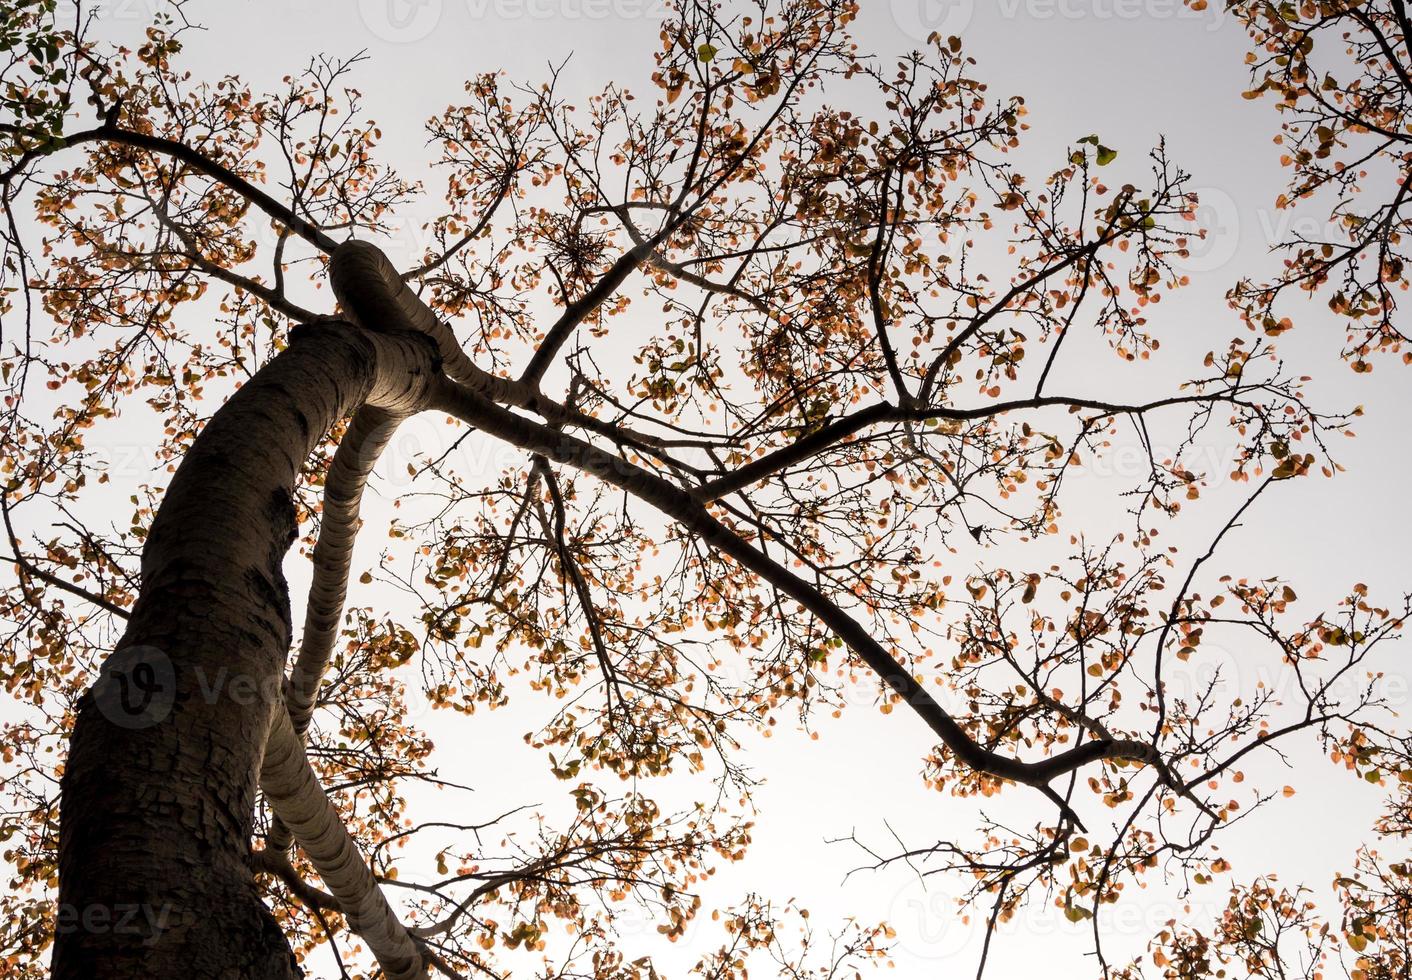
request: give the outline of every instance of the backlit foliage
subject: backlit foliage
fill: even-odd
[[[1225,546],[1258,498],[1332,476],[1350,417],[1314,409],[1276,354],[1283,285],[1325,289],[1352,324],[1351,362],[1398,346],[1404,180],[1388,204],[1354,207],[1368,174],[1404,164],[1407,45],[1401,4],[1238,5],[1259,39],[1255,88],[1281,100],[1294,179],[1287,201],[1325,193],[1357,248],[1298,243],[1280,281],[1232,293],[1256,333],[1212,317],[1206,358],[1165,365],[1186,383],[1154,393],[1147,364],[1164,356],[1162,299],[1181,286],[1197,201],[1165,147],[1113,149],[1086,133],[1037,174],[1011,164],[1027,126],[1025,101],[991,92],[955,36],[893,61],[860,53],[849,34],[852,0],[682,3],[640,85],[569,98],[557,74],[536,83],[480,74],[428,123],[428,174],[402,177],[380,162],[381,129],[360,108],[361,60],[317,57],[269,92],[200,72],[183,57],[184,10],[173,5],[131,51],[91,40],[83,13],[61,24],[52,2],[4,2],[0,181],[5,209],[0,460],[9,568],[0,601],[6,707],[0,813],[6,870],[0,957],[14,976],[37,976],[52,935],[59,769],[73,710],[137,595],[141,546],[169,475],[224,398],[284,348],[291,324],[335,313],[325,269],[330,241],[386,241],[413,202],[443,199],[403,277],[540,432],[573,434],[613,461],[618,484],[584,461],[516,449],[448,421],[446,445],[418,451],[394,440],[378,487],[399,505],[378,561],[358,576],[310,733],[309,756],[387,892],[443,973],[647,980],[660,975],[621,924],[644,915],[670,940],[711,919],[694,976],[834,978],[885,960],[889,925],[818,924],[785,895],[751,894],[729,909],[704,909],[699,893],[716,868],[745,856],[755,819],[741,739],[854,709],[908,716],[886,752],[914,752],[925,784],[953,798],[1023,800],[1025,821],[946,828],[942,840],[872,857],[960,875],[979,929],[1046,902],[1092,930],[1107,976],[1320,976],[1337,957],[1368,980],[1407,973],[1408,866],[1367,847],[1337,884],[1343,909],[1316,911],[1301,890],[1223,856],[1219,832],[1288,794],[1260,768],[1287,744],[1311,744],[1393,796],[1382,833],[1395,846],[1408,831],[1409,750],[1391,726],[1377,658],[1397,637],[1409,608],[1366,593],[1304,598]],[[513,702],[538,721],[527,739],[565,790],[546,807],[488,815],[445,781],[412,703],[438,708],[476,744],[477,715]],[[368,976],[371,961],[304,859],[259,842],[252,861],[296,952]],[[1214,934],[1174,921],[1136,965],[1107,964],[1100,922],[1112,906],[1162,876],[1231,896]],[[1246,491],[1196,547],[1167,546],[1217,478]],[[309,462],[300,494],[303,551],[313,547],[338,426]],[[1121,493],[1097,502],[1086,473],[1135,437],[1145,463]],[[1363,29],[1330,79],[1307,63],[1314,34]],[[1201,472],[1193,448],[1215,438],[1237,447],[1224,472]],[[1196,670],[1213,646],[1241,651],[1237,678]],[[988,548],[1007,541],[1025,564],[996,568]],[[681,780],[693,788],[688,806],[654,801]],[[655,479],[684,492],[679,513],[662,506]]]

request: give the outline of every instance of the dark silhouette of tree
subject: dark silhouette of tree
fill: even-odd
[[[1273,287],[1236,291],[1263,332],[1220,337],[1172,390],[1122,397],[1124,370],[1158,354],[1160,299],[1179,286],[1196,199],[1159,145],[1145,187],[1104,183],[1118,152],[1088,136],[1037,177],[1008,162],[1024,131],[1022,100],[992,98],[954,36],[889,64],[860,54],[847,32],[857,5],[840,0],[685,3],[662,29],[650,99],[615,86],[571,103],[558,87],[480,75],[427,129],[446,200],[419,261],[402,270],[378,246],[422,189],[386,167],[351,80],[360,60],[316,59],[270,94],[184,69],[179,4],[131,52],[95,42],[45,1],[5,3],[0,175],[5,215],[3,378],[4,515],[14,576],[0,600],[5,636],[0,675],[26,711],[6,725],[3,834],[14,870],[3,953],[17,976],[39,976],[51,942],[53,977],[292,977],[314,949],[387,977],[502,975],[498,951],[558,944],[547,977],[656,977],[614,932],[614,910],[637,901],[678,937],[700,909],[699,882],[749,845],[749,778],[735,758],[740,733],[843,708],[847,687],[874,681],[882,711],[906,716],[887,752],[916,752],[929,785],[957,796],[1027,795],[1035,807],[1026,827],[992,824],[878,860],[962,871],[989,929],[1029,901],[1054,901],[1101,940],[1100,917],[1129,884],[1160,868],[1202,877],[1222,869],[1210,840],[1283,791],[1245,773],[1295,739],[1314,739],[1374,781],[1405,771],[1368,658],[1406,618],[1354,589],[1329,612],[1297,619],[1291,584],[1222,574],[1224,544],[1272,484],[1335,471],[1327,443],[1350,419],[1312,410],[1274,352]],[[512,835],[459,814],[410,812],[408,786],[441,783],[406,706],[412,674],[435,706],[464,713],[505,703],[518,677],[556,705],[533,739],[574,799],[572,821]],[[745,895],[696,969],[703,977],[740,977],[753,956],[788,976],[830,976],[885,954],[887,924],[815,934],[804,911]],[[405,460],[416,500],[375,570],[355,567],[363,491],[402,424],[425,412],[506,449],[491,466],[465,466],[456,452]],[[1266,882],[1233,895],[1227,932],[1159,936],[1151,959],[1172,976],[1206,976],[1237,956],[1253,973],[1273,947],[1257,918],[1309,935],[1302,898]],[[1066,525],[1072,478],[1130,430],[1148,447],[1148,465],[1115,505],[1129,525],[1110,540]],[[1166,531],[1207,485],[1188,449],[1212,431],[1240,445],[1228,474],[1250,492],[1212,538],[1179,555]],[[1277,666],[1278,690],[1171,683],[1214,630],[1238,634]],[[126,479],[89,447],[118,425],[153,427],[158,481]],[[668,813],[646,795],[647,776],[709,771],[696,806]],[[1382,890],[1350,884],[1350,934],[1391,929]],[[302,630],[295,631],[283,566],[297,543],[312,567]],[[1032,550],[1032,567],[988,567],[984,548],[1003,539]],[[72,922],[92,910],[142,910],[125,929]],[[1391,344],[1390,300],[1377,298],[1380,325],[1352,350]],[[435,848],[434,869],[401,876],[412,841]],[[1156,426],[1181,434],[1169,451],[1150,437]]]

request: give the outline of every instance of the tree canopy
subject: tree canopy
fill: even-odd
[[[1404,977],[1412,960],[1412,870],[1390,853],[1412,828],[1412,748],[1381,680],[1412,603],[1351,582],[1343,594],[1298,597],[1298,582],[1252,576],[1240,525],[1265,497],[1331,478],[1360,409],[1315,403],[1278,351],[1314,293],[1349,327],[1342,373],[1408,363],[1403,229],[1412,206],[1412,27],[1401,0],[1227,4],[1251,32],[1251,97],[1276,99],[1290,184],[1271,199],[1332,215],[1337,234],[1288,242],[1277,274],[1246,276],[1199,327],[1163,316],[1197,236],[1192,178],[1157,144],[1140,185],[1108,177],[1134,152],[1082,134],[1039,173],[1012,162],[1027,130],[1025,100],[991,92],[958,36],[893,59],[858,49],[853,0],[683,0],[662,27],[652,75],[584,97],[554,69],[535,82],[477,74],[427,126],[426,175],[395,173],[356,86],[373,84],[362,56],[318,55],[269,92],[186,63],[187,6],[167,6],[132,50],[92,38],[90,16],[47,0],[0,2],[0,202],[3,208],[0,464],[7,570],[0,593],[0,675],[6,687],[0,813],[6,875],[0,956],[12,976],[155,976],[277,936],[231,975],[256,976],[284,957],[349,976],[511,976],[647,980],[660,972],[619,926],[628,909],[644,910],[668,940],[708,915],[719,922],[692,975],[837,977],[886,963],[888,922],[811,923],[806,906],[760,890],[714,910],[699,895],[716,868],[745,856],[756,819],[743,739],[852,710],[865,687],[937,798],[936,841],[865,849],[865,862],[954,875],[987,952],[996,925],[1041,902],[1092,933],[1095,976]],[[1273,762],[1302,744],[1387,792],[1387,812],[1323,904],[1268,869],[1234,868],[1218,842],[1232,824],[1273,819],[1289,789]],[[518,706],[568,805],[475,821],[437,757],[471,750],[431,737],[409,704],[422,700],[452,717]],[[1138,953],[1105,947],[1105,916],[1156,877],[1230,896],[1216,929],[1175,921]],[[1177,682],[1217,636],[1271,667],[1277,683]],[[417,261],[399,269],[382,247],[402,208],[441,195]],[[1131,436],[1144,448],[1140,474],[1103,500],[1082,477]],[[396,434],[419,415],[451,432],[445,452],[406,453]],[[396,520],[359,529],[364,490],[387,467]],[[1198,330],[1206,355],[1182,363],[1162,349],[1163,333]],[[1005,801],[975,827],[946,819],[955,798]],[[1201,512],[1213,479],[1245,489],[1228,512]],[[1193,449],[1214,435],[1238,449],[1213,473]],[[354,561],[358,535],[383,538],[375,565]],[[1153,390],[1145,366],[1166,356],[1170,389]],[[130,929],[83,916],[133,907]],[[104,453],[116,431],[140,459]],[[473,746],[478,717],[454,719]]]

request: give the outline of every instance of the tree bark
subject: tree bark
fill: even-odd
[[[371,473],[405,416],[368,406],[355,414],[333,458],[325,482],[320,532],[312,555],[313,571],[299,653],[293,664],[286,690],[286,704],[296,733],[302,740],[311,720],[319,686],[333,652],[343,616],[363,493]]]
[[[307,760],[301,740],[284,708],[276,707],[261,774],[261,785],[273,809],[294,834],[352,929],[368,944],[388,980],[419,980],[427,975],[421,950],[391,908],[372,871],[336,810],[325,794]]]
[[[423,338],[375,334],[346,325],[325,323],[295,328],[289,345],[221,408],[192,446],[172,480],[143,551],[141,591],[124,636],[81,701],[61,786],[59,918],[52,967],[55,980],[201,977],[279,980],[300,975],[285,938],[256,891],[249,858],[257,780],[291,639],[290,608],[281,562],[296,534],[293,488],[304,461],[331,424],[365,402],[404,412],[417,401],[436,368],[434,353]]]

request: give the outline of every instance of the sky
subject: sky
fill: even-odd
[[[1022,94],[1030,109],[1023,160],[1053,166],[1076,137],[1095,132],[1121,153],[1115,169],[1134,182],[1145,175],[1144,152],[1162,138],[1199,191],[1207,236],[1185,264],[1193,285],[1165,301],[1157,324],[1171,363],[1142,374],[1096,359],[1078,373],[1136,389],[1171,378],[1234,330],[1223,295],[1236,278],[1276,268],[1268,249],[1304,219],[1271,207],[1284,179],[1271,137],[1279,123],[1268,101],[1243,101],[1245,35],[1216,8],[1197,13],[1171,0],[864,0],[856,33],[862,48],[886,58],[919,45],[931,30],[960,35],[994,95]],[[565,94],[590,93],[612,80],[645,92],[664,6],[651,0],[192,0],[187,13],[206,30],[188,35],[185,64],[203,78],[237,74],[257,88],[273,85],[318,53],[370,55],[358,79],[368,112],[382,124],[386,157],[409,176],[427,176],[422,121],[456,100],[466,77],[493,69],[530,81],[570,57],[561,85]],[[754,888],[780,900],[798,897],[818,922],[889,920],[898,933],[893,977],[944,978],[973,975],[980,933],[955,914],[955,883],[921,878],[904,867],[849,875],[866,857],[838,837],[923,844],[974,825],[972,806],[926,790],[916,774],[930,741],[916,721],[867,709],[866,703],[817,728],[817,739],[791,730],[748,741],[743,756],[761,780],[754,848],[745,862],[721,871],[707,900]],[[1232,539],[1230,556],[1241,574],[1286,576],[1304,596],[1336,599],[1355,581],[1367,582],[1386,603],[1411,586],[1412,523],[1403,516],[1410,464],[1404,422],[1412,408],[1412,377],[1389,361],[1362,377],[1335,362],[1343,334],[1316,303],[1310,303],[1283,347],[1293,374],[1313,374],[1310,399],[1331,410],[1364,405],[1368,413],[1338,457],[1348,471],[1333,480],[1308,480],[1268,498]],[[1291,755],[1292,771],[1270,777],[1298,790],[1221,844],[1246,876],[1277,867],[1283,882],[1325,889],[1336,870],[1347,867],[1377,808],[1377,793],[1320,763],[1314,750]],[[534,723],[512,711],[465,718],[422,718],[444,750],[443,774],[476,786],[470,801],[427,796],[418,805],[483,815],[553,788],[521,737]],[[1039,971],[1061,980],[1095,975],[1084,926],[1071,925],[1052,905],[1039,904],[1003,927],[992,956],[991,977]],[[1104,927],[1117,948],[1136,953],[1167,920],[1214,915],[1226,896],[1220,884],[1195,897],[1191,912],[1160,886],[1125,903]],[[100,37],[134,39],[152,14],[153,0],[109,0],[97,22]],[[1208,502],[1181,530],[1186,549],[1204,540],[1242,490],[1216,479]],[[646,925],[636,940],[664,966],[694,962],[709,937],[704,927],[667,950]],[[1139,458],[1121,445],[1108,462],[1084,476],[1098,492],[1135,479]],[[401,461],[384,466],[367,511],[369,528],[387,519]],[[1411,677],[1406,643],[1385,656],[1390,697],[1405,703]],[[437,444],[445,430],[419,421],[400,434],[389,458]],[[1253,651],[1217,649],[1210,654],[1246,683],[1258,669]],[[381,244],[395,259],[417,251],[411,231]],[[375,563],[382,535],[371,531],[360,544],[359,561]],[[431,215],[435,194],[403,218],[409,230]],[[1078,504],[1075,513],[1100,524],[1112,516]],[[1232,448],[1215,442],[1204,448],[1217,465]],[[291,558],[290,577],[297,597],[302,573]]]

